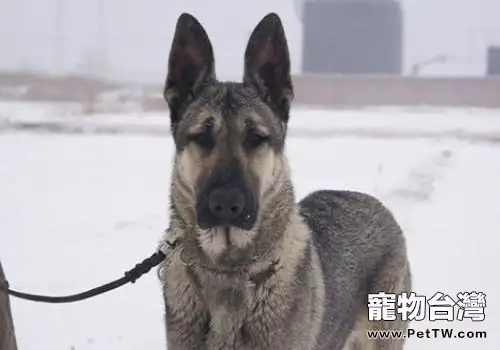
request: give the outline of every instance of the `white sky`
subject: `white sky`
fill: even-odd
[[[215,47],[218,75],[224,79],[238,79],[242,73],[243,52],[249,32],[266,13],[274,11],[280,15],[285,25],[293,61],[292,70],[299,73],[301,64],[301,23],[296,15],[295,0],[259,0],[245,1],[223,0],[140,0],[0,0],[0,40],[2,47],[0,58],[0,69],[36,69],[53,72],[88,70],[90,59],[98,54],[100,45],[106,48],[105,55],[107,63],[105,74],[114,78],[160,83],[164,78],[168,51],[176,20],[181,12],[191,12],[201,21],[207,30]],[[413,63],[440,54],[450,55],[449,63],[433,65],[425,70],[425,74],[442,75],[484,75],[486,46],[493,44],[500,45],[500,0],[404,0],[405,22],[405,72],[409,71]],[[100,2],[104,3],[105,15],[104,30],[100,30],[98,16]],[[56,2],[62,3],[62,21],[56,22]],[[62,35],[61,45],[56,44],[57,22],[60,26]]]

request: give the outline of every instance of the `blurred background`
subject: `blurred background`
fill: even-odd
[[[486,294],[485,322],[424,320],[410,324],[417,332],[435,328],[469,332],[487,332],[487,337],[409,339],[404,350],[499,350],[500,338],[500,283],[497,277],[500,205],[500,0],[111,0],[0,0],[0,258],[12,289],[51,295],[71,294],[111,281],[153,252],[168,222],[169,183],[174,152],[167,107],[162,95],[168,56],[178,16],[185,11],[194,14],[206,29],[214,47],[218,77],[222,80],[241,80],[243,68],[243,55],[250,33],[265,14],[274,11],[282,18],[290,49],[295,97],[288,128],[287,151],[298,199],[319,188],[358,190],[375,196],[391,209],[405,233],[416,293],[429,298],[439,291],[455,299],[458,293],[475,291]],[[133,285],[78,304],[54,305],[11,300],[19,350],[136,350],[165,349],[164,309],[158,277],[152,272]]]
[[[157,92],[166,74],[166,64],[176,19],[183,11],[196,15],[206,28],[215,48],[218,77],[227,80],[239,80],[242,74],[242,55],[250,32],[261,17],[272,10],[280,14],[286,28],[298,93],[298,103],[331,104],[392,104],[397,103],[464,104],[457,100],[457,94],[466,99],[469,104],[498,105],[498,98],[480,96],[493,88],[491,82],[478,83],[478,79],[500,74],[500,2],[496,0],[266,0],[242,1],[218,0],[209,2],[193,0],[177,1],[155,0],[90,0],[78,2],[69,0],[3,0],[0,4],[0,41],[3,45],[0,66],[0,98],[6,94],[37,98],[49,97],[62,99],[95,98],[96,91],[80,91],[105,88],[96,84],[78,86],[74,80],[71,88],[63,87],[30,91],[22,75],[40,73],[60,76],[83,76],[114,83],[133,85],[137,88],[148,86]],[[317,75],[330,76],[327,90]],[[323,95],[310,96],[310,89],[321,90]],[[489,96],[500,93],[497,82]],[[414,77],[434,78],[418,83]],[[395,90],[399,92],[388,99],[387,94]],[[450,79],[458,84],[454,87],[449,86]],[[330,93],[334,85],[337,93]],[[360,83],[359,75],[365,76]]]

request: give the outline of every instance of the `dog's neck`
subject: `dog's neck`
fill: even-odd
[[[175,249],[179,249],[180,260],[189,269],[194,272],[204,273],[218,279],[222,278],[237,279],[244,281],[251,281],[259,284],[279,268],[279,257],[276,257],[273,250],[275,241],[280,239],[282,235],[276,235],[276,240],[259,240],[245,248],[240,249],[237,253],[232,252],[233,257],[223,254],[215,261],[208,256],[199,245],[195,238],[196,233],[195,228],[186,228],[181,232],[177,232],[175,240]],[[265,235],[264,231],[258,235]]]

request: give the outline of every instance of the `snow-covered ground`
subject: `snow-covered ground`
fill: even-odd
[[[368,192],[380,198],[392,209],[406,233],[416,292],[430,297],[439,291],[452,296],[465,291],[483,292],[488,296],[485,322],[457,321],[451,323],[423,321],[411,323],[417,331],[429,328],[453,328],[457,330],[487,330],[488,339],[409,339],[406,349],[497,350],[500,345],[500,289],[497,247],[500,243],[500,111],[408,108],[326,111],[298,108],[293,112],[287,147],[298,196],[319,188],[349,189]],[[51,106],[1,103],[0,108],[0,256],[12,287],[24,291],[57,295],[73,293],[110,281],[153,252],[167,222],[167,200],[173,145],[168,135],[168,115],[78,116],[70,109]],[[35,303],[13,299],[12,306],[20,350],[113,349],[164,349],[163,308],[159,283],[154,272],[134,284],[84,302],[56,305]]]

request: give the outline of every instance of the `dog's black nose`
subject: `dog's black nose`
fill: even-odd
[[[214,217],[221,220],[232,220],[238,217],[242,212],[244,208],[245,201],[245,197],[242,191],[236,188],[228,188],[226,189],[216,189],[212,191],[209,197],[209,208]]]

